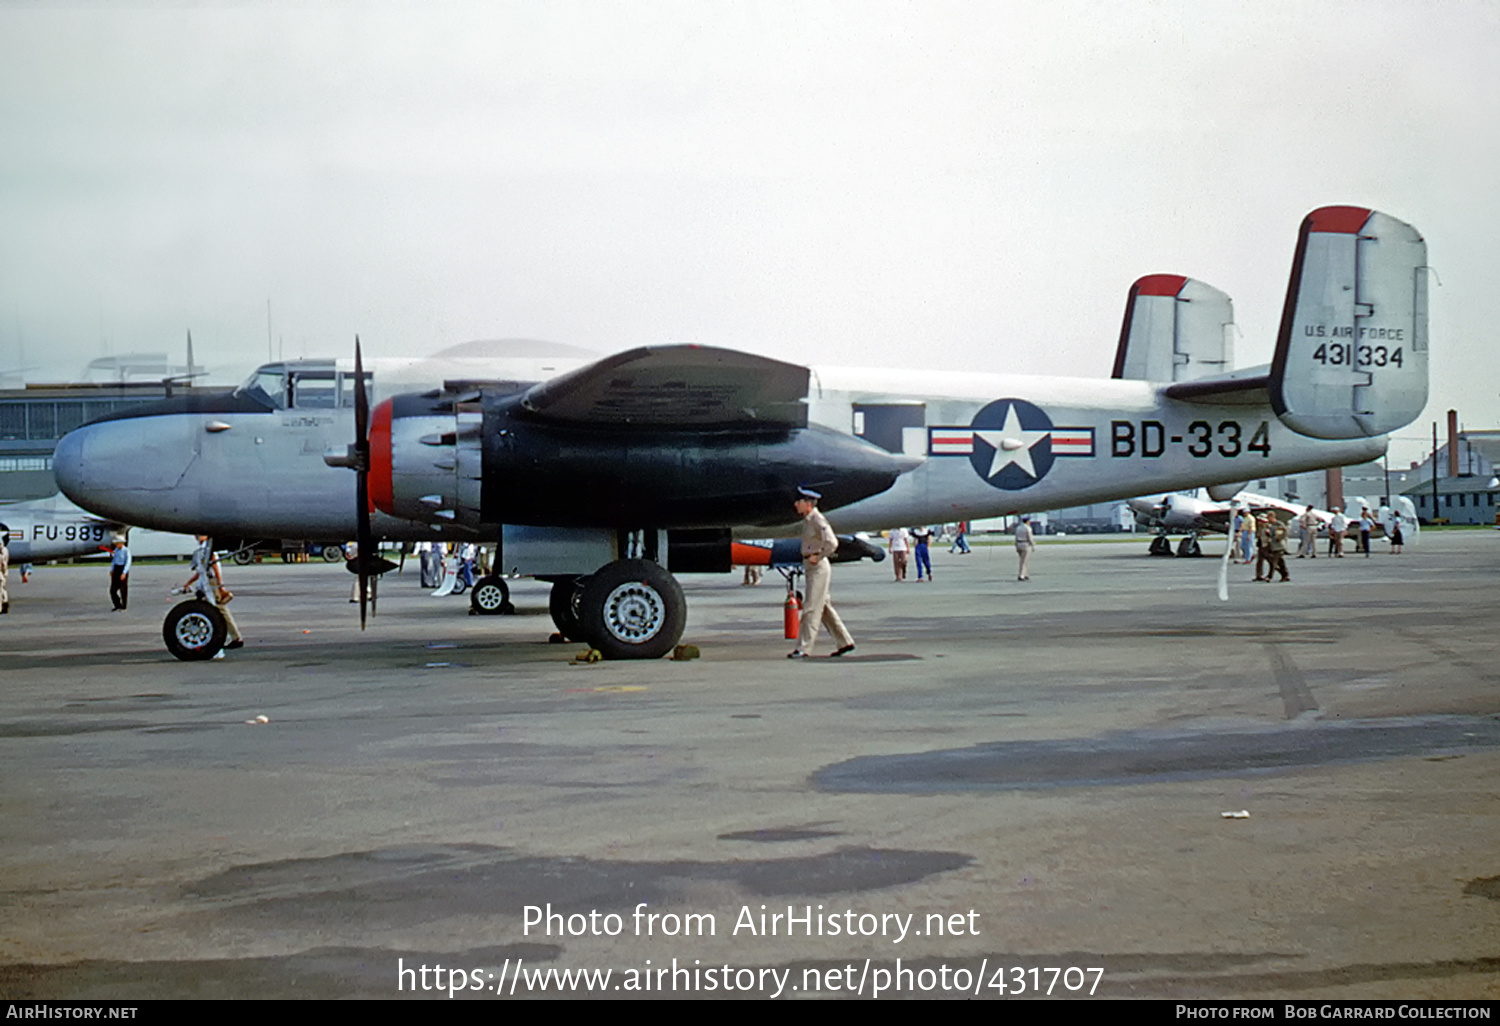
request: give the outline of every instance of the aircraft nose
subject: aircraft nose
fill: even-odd
[[[83,450],[84,446],[83,437],[86,428],[80,428],[67,433],[58,443],[53,454],[53,469],[55,478],[62,492],[74,503],[83,505],[80,495],[84,488],[85,476]]]
[[[89,511],[128,523],[141,523],[141,515],[152,508],[151,496],[177,486],[195,453],[193,440],[182,417],[131,417],[87,424],[67,434],[59,442],[53,454],[53,472],[61,490],[71,501]]]

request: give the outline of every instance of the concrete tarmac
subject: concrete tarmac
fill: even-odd
[[[516,582],[517,616],[467,616],[467,596],[437,599],[417,587],[414,562],[383,584],[378,616],[362,634],[341,567],[279,564],[225,569],[248,646],[219,661],[181,664],[163,650],[160,625],[185,566],[136,566],[128,612],[109,612],[107,566],[40,568],[26,586],[11,572],[12,609],[0,629],[0,998],[353,997],[542,996],[532,972],[611,971],[549,984],[548,996],[920,996],[1059,996],[1300,998],[1500,998],[1500,676],[1494,644],[1500,531],[1426,533],[1402,555],[1290,561],[1291,583],[1251,584],[1251,568],[1232,566],[1230,602],[1216,601],[1217,559],[1148,558],[1144,541],[1041,545],[1024,584],[1008,544],[934,556],[937,581],[893,583],[889,563],[836,566],[832,595],[859,648],[845,659],[785,660],[779,578],[752,589],[733,577],[685,577],[694,660],[569,665],[581,645],[550,645],[545,585]]]

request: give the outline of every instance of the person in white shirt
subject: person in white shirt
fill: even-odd
[[[908,556],[910,549],[910,540],[908,532],[902,527],[896,527],[889,532],[888,544],[893,563],[894,579],[898,582],[904,582],[907,577]]]
[[[180,589],[180,593],[195,592],[199,599],[213,602],[224,619],[230,640],[224,646],[225,651],[243,647],[244,639],[228,606],[234,595],[224,586],[220,562],[213,548],[211,539],[205,534],[197,534],[199,545],[190,562],[191,575]]]
[[[1341,507],[1335,506],[1332,511],[1333,517],[1329,526],[1330,555],[1339,558],[1343,558],[1343,541],[1350,522],[1348,517],[1343,514]]]
[[[1301,536],[1297,558],[1310,557],[1316,559],[1316,542],[1319,525],[1318,518],[1313,512],[1313,508],[1310,504],[1306,510],[1298,519]]]

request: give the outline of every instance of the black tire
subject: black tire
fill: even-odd
[[[231,558],[235,564],[241,566],[250,565],[254,560],[254,553],[253,549],[247,548],[236,551]]]
[[[553,583],[549,598],[549,612],[559,633],[570,640],[582,640],[580,609],[582,587],[588,577],[567,577],[557,579]]]
[[[676,646],[685,628],[686,602],[680,586],[673,577],[657,564],[647,560],[620,560],[608,564],[586,580],[581,595],[580,616],[583,639],[609,659],[649,659],[663,657]]]
[[[471,613],[478,615],[497,615],[514,613],[514,608],[509,599],[509,589],[504,579],[496,575],[490,575],[480,578],[471,589]]]
[[[170,611],[163,624],[163,635],[166,646],[173,656],[182,661],[197,661],[210,659],[223,648],[227,632],[227,624],[222,614],[215,605],[204,600],[195,599],[180,603]]]
[[[1178,557],[1202,557],[1202,552],[1196,538],[1190,535],[1182,539],[1179,543],[1176,553]]]
[[[332,563],[345,560],[345,554],[341,546],[332,544],[322,546],[322,557],[325,562]]]
[[[1171,556],[1173,552],[1170,540],[1166,535],[1158,535],[1152,540],[1149,550],[1150,555],[1155,556]]]

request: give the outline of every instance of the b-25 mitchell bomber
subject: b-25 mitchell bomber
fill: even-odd
[[[1112,380],[808,367],[703,345],[650,346],[542,375],[502,361],[429,390],[391,394],[377,363],[368,400],[363,369],[331,364],[313,406],[302,405],[296,367],[269,364],[231,394],[186,397],[111,415],[66,435],[54,454],[55,473],[68,497],[103,516],[164,530],[251,537],[361,537],[361,553],[374,538],[478,540],[497,544],[495,565],[553,582],[552,611],[560,630],[617,658],[654,658],[669,652],[682,636],[687,608],[673,573],[728,571],[733,539],[795,531],[790,499],[799,485],[816,489],[839,532],[1017,514],[1368,461],[1385,452],[1385,435],[1419,416],[1427,396],[1427,260],[1424,240],[1410,225],[1365,208],[1325,207],[1308,215],[1301,228],[1272,364],[1233,371],[1222,358],[1229,324],[1227,296],[1188,278],[1152,274],[1132,287]],[[184,658],[208,658],[222,638],[209,605],[173,647]]]

